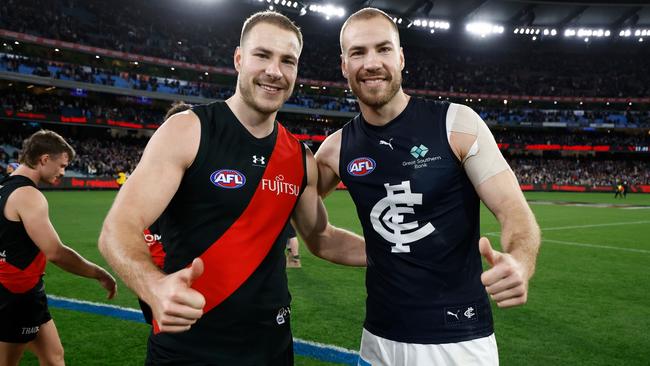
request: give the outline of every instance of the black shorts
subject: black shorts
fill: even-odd
[[[142,300],[143,299],[138,298],[138,301],[146,323],[150,324],[151,326],[153,317],[152,314],[152,310],[148,304]]]
[[[274,310],[271,314],[265,311],[247,316],[241,317],[231,312],[225,313],[217,312],[213,310],[206,313],[189,331],[180,333],[160,333],[156,335],[151,334],[148,341],[147,358],[144,365],[151,366],[171,365],[198,366],[294,366],[293,342],[290,327],[290,315],[288,306],[278,310]]]
[[[38,285],[28,292],[21,294],[13,294],[1,286],[0,287],[0,341],[11,343],[27,343],[33,340],[37,337],[41,325],[52,319],[48,309],[47,299],[45,294],[43,282],[41,280]]]
[[[288,223],[286,229],[286,231],[288,239],[290,239],[296,237],[296,232],[294,228],[291,223]]]

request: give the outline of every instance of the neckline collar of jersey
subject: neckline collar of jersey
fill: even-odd
[[[260,138],[253,135],[242,123],[236,116],[230,108],[227,103],[224,102],[223,105],[229,116],[230,116],[231,122],[237,126],[236,128],[240,129],[246,135],[248,139],[254,143],[259,144],[264,144],[271,143],[275,141],[278,133],[278,121],[274,119],[274,124],[272,132],[268,135],[264,137]]]
[[[415,97],[411,96],[406,106],[396,117],[389,121],[385,124],[381,126],[374,125],[367,122],[360,112],[359,117],[363,126],[372,130],[379,131],[385,130],[393,126],[397,125],[400,121],[405,119],[409,115],[411,110],[414,103]]]

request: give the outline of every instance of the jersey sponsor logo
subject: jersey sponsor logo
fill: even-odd
[[[286,322],[286,318],[290,316],[291,310],[289,306],[285,307],[280,308],[276,317],[276,321],[278,325],[282,325]]]
[[[391,150],[394,150],[392,144],[393,137],[388,140],[389,141],[381,140],[379,142],[380,145],[384,145],[388,146]]]
[[[266,158],[263,156],[252,155],[252,165],[264,167],[266,164]]]
[[[425,145],[421,144],[418,146],[413,146],[410,151],[410,154],[415,158],[424,158],[428,152],[429,150]]]
[[[150,246],[156,243],[157,242],[161,241],[161,236],[160,234],[156,234],[150,233],[152,234],[144,234],[144,239],[148,246]]]
[[[22,331],[21,333],[22,335],[26,335],[35,334],[39,332],[40,328],[40,326],[36,326],[32,327],[22,327]]]
[[[219,187],[229,189],[237,189],[242,187],[245,185],[246,179],[244,175],[237,170],[227,169],[223,169],[214,172],[211,174],[210,179],[213,184]]]
[[[387,196],[378,201],[374,206],[370,214],[370,220],[375,231],[386,240],[392,244],[391,252],[396,253],[410,253],[410,246],[404,245],[420,240],[434,232],[436,230],[430,222],[422,226],[417,221],[409,222],[405,222],[405,214],[415,214],[413,206],[422,204],[422,193],[411,193],[410,181],[402,181],[401,184],[391,185],[385,182],[384,186],[387,192]]]
[[[376,163],[372,158],[366,157],[361,157],[353,160],[348,164],[347,169],[348,173],[354,176],[364,176],[370,174],[376,167]]]
[[[287,182],[284,182],[285,178],[283,175],[279,174],[273,180],[264,178],[262,180],[262,190],[268,190],[273,192],[277,195],[283,194],[287,194],[295,196],[298,196],[300,189],[298,185]]]
[[[4,251],[0,252],[0,262],[6,262],[6,256],[7,258],[6,251],[5,249]]]
[[[448,307],[444,308],[445,316],[445,320],[446,324],[451,325],[459,324],[476,321],[478,320],[477,307],[474,303],[469,305]]]

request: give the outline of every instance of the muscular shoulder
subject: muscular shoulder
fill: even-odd
[[[342,129],[335,132],[327,137],[321,145],[318,150],[316,154],[316,158],[319,164],[324,164],[336,171],[338,171],[338,164],[341,146],[342,134]]]
[[[37,188],[30,186],[17,188],[8,198],[5,208],[5,215],[7,219],[14,221],[22,220],[22,217],[28,213],[31,214],[41,213],[43,212],[47,213],[48,205],[46,198]]]
[[[164,158],[178,163],[187,168],[192,162],[196,155],[200,141],[201,130],[201,126],[199,118],[194,112],[188,110],[173,115],[162,124],[154,134],[147,145],[143,157],[152,158]]]

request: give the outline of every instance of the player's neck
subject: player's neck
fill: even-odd
[[[41,176],[38,171],[22,164],[10,175],[13,176],[20,175],[28,178],[34,182],[34,184],[38,184],[41,180]]]
[[[260,112],[252,108],[244,102],[242,98],[237,93],[226,100],[226,103],[240,123],[256,138],[263,138],[268,136],[273,132],[275,119],[277,111],[269,114]]]
[[[410,98],[401,88],[390,101],[384,105],[378,108],[367,105],[359,101],[359,104],[361,113],[366,122],[373,125],[382,126],[393,120],[396,117],[405,109],[408,104]]]

